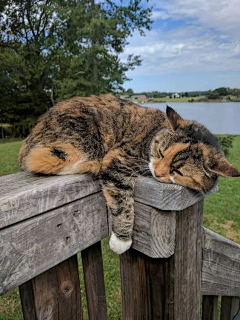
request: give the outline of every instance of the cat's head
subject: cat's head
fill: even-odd
[[[240,172],[227,161],[216,137],[202,125],[194,121],[189,121],[182,119],[178,113],[170,107],[167,107],[166,113],[167,123],[166,127],[160,130],[151,143],[151,161],[149,165],[151,172],[155,178],[162,182],[179,184],[196,190],[205,193],[211,189],[214,185],[219,174],[225,177],[240,177]]]

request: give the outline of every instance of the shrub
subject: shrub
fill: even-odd
[[[229,151],[229,149],[233,148],[233,142],[236,136],[234,135],[222,135],[218,136],[218,138],[220,142],[221,147],[225,154],[226,155],[228,155]]]

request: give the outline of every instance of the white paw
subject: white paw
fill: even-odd
[[[109,245],[111,250],[118,254],[121,254],[128,250],[131,247],[132,243],[132,239],[126,241],[122,240],[120,240],[113,232],[110,238]]]

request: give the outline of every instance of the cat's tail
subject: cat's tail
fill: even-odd
[[[59,143],[61,142],[48,146],[38,146],[34,147],[27,153],[25,144],[21,147],[19,154],[19,161],[23,170],[30,172],[46,174],[54,174],[61,175],[81,173],[92,173],[97,175],[101,167],[101,162],[97,160],[88,161],[88,155],[80,150],[76,147],[69,143]]]
[[[31,149],[27,156],[23,157],[21,154],[21,150],[20,149],[19,158],[20,162],[23,170],[36,173],[51,174],[56,174],[61,171],[66,164],[66,159],[63,157],[67,157],[66,153],[62,150],[59,150],[55,148],[47,147],[36,147],[32,149]]]

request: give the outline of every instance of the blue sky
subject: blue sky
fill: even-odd
[[[240,87],[240,21],[239,17],[240,7],[240,0],[149,0],[148,5],[153,7],[152,20],[154,20],[151,31],[147,31],[145,37],[141,37],[137,32],[129,39],[129,44],[126,48],[122,58],[124,60],[128,54],[132,53],[140,55],[143,60],[142,65],[127,74],[133,80],[125,83],[125,88],[132,88],[135,92],[156,90],[161,91],[188,91],[213,89],[220,86],[233,87]]]

